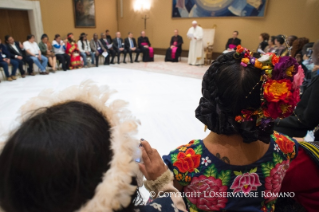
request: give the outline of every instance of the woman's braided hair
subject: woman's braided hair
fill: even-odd
[[[203,96],[200,100],[199,106],[196,110],[196,116],[202,123],[206,125],[208,129],[218,134],[228,135],[239,134],[243,137],[243,142],[250,143],[259,140],[269,144],[270,140],[270,136],[273,132],[273,125],[271,122],[266,128],[262,129],[256,125],[256,118],[254,118],[250,121],[240,123],[235,121],[235,117],[242,113],[240,112],[245,109],[250,109],[255,110],[261,107],[260,92],[262,84],[260,82],[262,74],[262,70],[254,67],[252,64],[245,67],[241,65],[242,56],[234,57],[234,52],[220,55],[212,64],[203,77],[202,88],[202,94]],[[249,98],[244,98],[248,95],[249,93]]]

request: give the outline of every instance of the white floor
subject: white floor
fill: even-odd
[[[1,81],[0,86],[0,141],[5,140],[7,132],[15,127],[19,108],[30,98],[37,95],[42,90],[48,88],[53,88],[57,90],[63,89],[69,86],[78,84],[84,80],[91,79],[100,85],[105,84],[118,91],[114,98],[124,99],[130,103],[129,107],[134,115],[140,120],[142,124],[139,129],[138,138],[143,138],[149,141],[154,148],[157,148],[161,155],[166,154],[171,150],[182,144],[186,143],[193,139],[204,138],[206,134],[204,131],[204,127],[195,117],[195,111],[201,96],[201,80],[197,79],[142,71],[119,68],[115,66],[102,66],[98,68],[83,69],[64,72],[59,70],[57,73],[48,75],[36,75],[34,78],[29,76],[24,79],[19,79],[13,82]]]

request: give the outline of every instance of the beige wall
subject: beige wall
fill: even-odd
[[[78,39],[80,34],[84,32],[88,34],[88,39],[92,39],[94,32],[99,34],[107,29],[109,29],[113,34],[117,29],[116,0],[95,0],[96,12],[96,28],[75,28],[74,23],[73,4],[73,0],[37,0],[40,2],[42,17],[44,33],[47,33],[51,41],[53,39],[55,34],[59,34],[63,37],[66,37],[67,33],[73,32],[76,40]]]
[[[210,28],[217,24],[214,51],[219,52],[223,51],[228,38],[231,37],[233,31],[237,30],[244,46],[254,51],[257,47],[259,42],[258,38],[261,32],[266,32],[273,36],[278,34],[303,36],[307,37],[312,41],[319,39],[319,0],[269,0],[265,18],[259,18],[198,18],[197,20],[203,28]],[[156,48],[167,48],[174,29],[177,28],[184,39],[184,49],[189,49],[189,43],[186,34],[191,24],[192,19],[171,19],[172,0],[152,0],[153,4],[151,10],[148,14],[150,18],[147,22],[147,28],[146,32],[150,39],[152,46]],[[142,14],[135,13],[133,9],[133,4],[134,0],[123,0],[124,4],[124,17],[119,19],[119,27],[121,32],[126,36],[127,32],[132,31],[137,38],[140,32],[144,27],[144,23],[142,19]]]

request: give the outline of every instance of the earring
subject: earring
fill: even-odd
[[[204,130],[205,133],[207,130],[207,125],[205,125]]]

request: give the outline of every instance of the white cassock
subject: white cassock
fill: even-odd
[[[199,65],[204,64],[204,56],[203,39],[202,41],[203,35],[203,30],[201,27],[197,26],[196,28],[192,27],[188,30],[187,36],[191,39],[190,43],[188,59],[188,64],[195,65]]]

